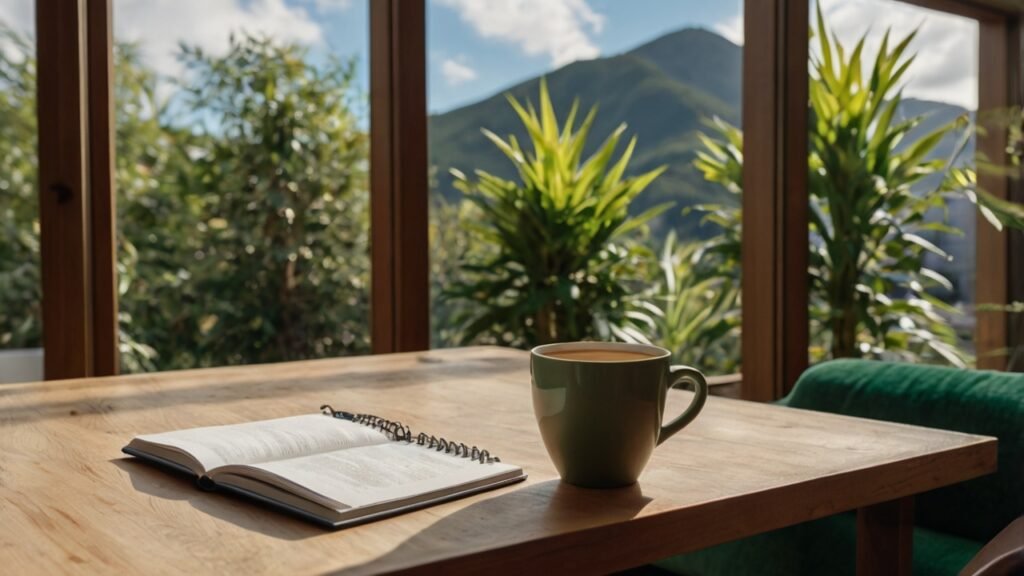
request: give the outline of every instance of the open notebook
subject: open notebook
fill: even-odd
[[[485,452],[422,434],[414,437],[407,427],[378,418],[328,410],[328,414],[312,414],[232,425],[197,428],[138,436],[123,448],[122,452],[195,475],[201,487],[224,489],[249,496],[326,525],[340,527],[365,522],[523,480],[525,476],[521,468],[502,463]]]

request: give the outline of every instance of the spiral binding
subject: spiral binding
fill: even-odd
[[[396,421],[389,420],[372,415],[366,414],[357,414],[349,412],[335,410],[329,405],[324,404],[320,409],[324,414],[337,418],[351,421],[371,427],[383,433],[392,440],[397,441],[413,442],[413,438],[410,428]]]
[[[359,414],[338,410],[334,410],[332,406],[325,404],[319,408],[324,414],[337,418],[351,421],[371,427],[385,434],[391,440],[409,442],[458,457],[468,458],[482,463],[493,463],[500,462],[499,458],[490,454],[489,450],[482,450],[477,447],[450,441],[444,438],[426,434],[421,432],[414,436],[410,428],[397,421],[389,420],[371,414]]]

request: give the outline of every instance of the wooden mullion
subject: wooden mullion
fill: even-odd
[[[118,301],[116,259],[116,210],[114,154],[114,136],[115,132],[113,99],[112,0],[87,0],[88,48],[89,174],[91,208],[92,278],[94,376],[116,375],[119,370],[118,327]]]
[[[770,401],[776,397],[774,365],[775,361],[774,339],[775,307],[774,291],[776,238],[774,233],[776,158],[776,66],[775,44],[778,34],[778,11],[774,0],[766,2],[744,2],[744,22],[758,22],[758,26],[745,26],[742,71],[743,96],[742,109],[744,139],[743,188],[742,206],[743,214],[741,278],[742,282],[742,331],[741,336],[743,381],[741,387],[741,397],[750,400]]]
[[[391,191],[393,187],[391,166],[393,161],[391,103],[394,98],[391,79],[391,38],[392,2],[388,0],[370,0],[370,118],[371,248],[371,345],[374,353],[386,353],[395,351],[393,318],[394,285],[392,257],[393,212]]]
[[[1010,233],[1009,252],[1008,280],[1009,286],[1008,301],[1015,303],[1024,302],[1024,232],[1018,230]],[[1007,324],[1007,344],[1010,351],[1006,369],[1015,372],[1024,372],[1024,313],[1019,312],[1009,316]],[[1012,182],[1012,194],[1011,199],[1018,204],[1024,204],[1024,186],[1020,180]]]
[[[93,369],[92,286],[90,272],[90,257],[88,175],[85,74],[86,33],[83,0],[37,0],[36,8],[39,207],[41,227],[41,252],[43,311],[44,374],[47,380],[89,376]]]
[[[1009,31],[1006,20],[979,22],[979,49],[978,114],[979,123],[983,125],[986,111],[997,111],[1010,105],[1010,50]],[[975,301],[980,304],[1006,304],[1008,297],[1008,273],[1009,253],[1008,233],[995,230],[979,213],[976,226],[976,248]],[[1007,314],[1000,312],[981,312],[976,315],[975,343],[977,354],[977,367],[987,369],[1005,369],[1007,357],[1000,352],[1007,346]],[[988,161],[1002,164],[1006,162],[1006,132],[996,126],[990,126],[988,130],[978,136],[976,150],[979,157],[984,156]],[[1008,180],[1004,176],[979,172],[978,186],[999,199],[1007,199],[1009,194]]]
[[[1022,50],[1024,50],[1024,29],[1020,15],[1007,20],[1008,38],[1008,85],[1010,92],[1010,101],[1013,106],[1024,107],[1024,80]],[[1008,259],[1007,265],[1008,289],[1008,302],[1024,302],[1024,231],[1017,230],[1009,232]],[[1007,345],[1012,350],[1007,366],[1008,370],[1024,372],[1024,313],[1018,313],[1008,317],[1007,334]],[[1008,182],[1008,194],[1011,201],[1024,205],[1024,182],[1020,179],[1013,179]]]
[[[370,0],[371,88],[371,232],[372,290],[371,307],[372,349],[376,353],[429,349],[429,287],[426,83],[425,34],[425,8],[423,0]]]
[[[744,3],[744,20],[758,25],[746,26],[743,59],[743,126],[744,130],[742,276],[743,327],[742,332],[743,375],[742,397],[766,402],[778,398],[788,390],[807,366],[808,338],[807,255],[808,246],[807,202],[807,45],[808,3],[797,0],[775,0]]]
[[[394,246],[397,250],[394,258],[395,302],[395,351],[427,350],[430,345],[430,313],[428,205],[428,156],[426,86],[426,43],[425,0],[392,0],[395,5],[392,55],[395,59],[392,71],[395,97],[392,102],[395,116],[393,142],[396,160],[393,165],[394,199]]]
[[[809,360],[809,292],[808,266],[809,254],[808,123],[809,80],[808,75],[809,45],[808,38],[809,16],[808,1],[784,1],[784,13],[780,19],[784,25],[781,36],[784,41],[782,49],[784,68],[781,75],[782,105],[783,115],[779,118],[778,137],[781,141],[782,156],[779,160],[781,175],[776,193],[776,225],[779,237],[776,261],[779,272],[776,284],[778,303],[776,339],[781,349],[777,353],[782,365],[777,369],[776,392],[779,397],[787,394],[807,367]]]

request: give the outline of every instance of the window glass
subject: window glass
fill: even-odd
[[[43,378],[41,292],[39,246],[39,218],[37,180],[37,159],[36,84],[34,30],[34,2],[29,0],[0,3],[0,383],[39,380]]]
[[[368,153],[368,0],[284,0],[242,2],[114,0],[117,136],[116,136],[122,365],[126,372],[268,362],[369,352]]]
[[[976,210],[950,175],[974,166],[973,124],[978,102],[978,22],[889,0],[820,0],[820,6],[812,5],[810,83],[811,105],[809,175],[811,210],[811,361],[850,356],[971,366],[973,357]]]
[[[716,374],[739,371],[739,258],[740,220],[742,3],[663,0],[494,1],[432,0],[427,3],[433,341],[435,347],[480,343],[525,347],[550,341],[601,338],[655,343],[669,348],[679,360]]]

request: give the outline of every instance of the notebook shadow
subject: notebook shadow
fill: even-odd
[[[594,490],[574,487],[556,479],[537,483],[506,492],[471,505],[445,517],[401,543],[393,550],[369,562],[336,572],[348,576],[384,573],[406,569],[456,553],[487,550],[502,542],[501,534],[515,534],[519,543],[527,542],[556,527],[579,530],[630,519],[636,516],[653,498],[643,496],[640,484],[613,490]],[[468,572],[484,572],[492,568],[491,561],[480,557],[478,565],[469,568]],[[460,566],[460,572],[467,572],[466,566]],[[442,564],[437,570],[444,573],[445,568]]]
[[[282,513],[256,501],[243,498],[227,492],[207,492],[197,488],[194,477],[175,470],[162,468],[128,457],[109,460],[111,463],[127,473],[134,489],[140,492],[160,499],[186,501],[194,508],[204,513],[242,528],[278,539],[295,541],[317,536],[322,536],[330,533],[308,522]]]

